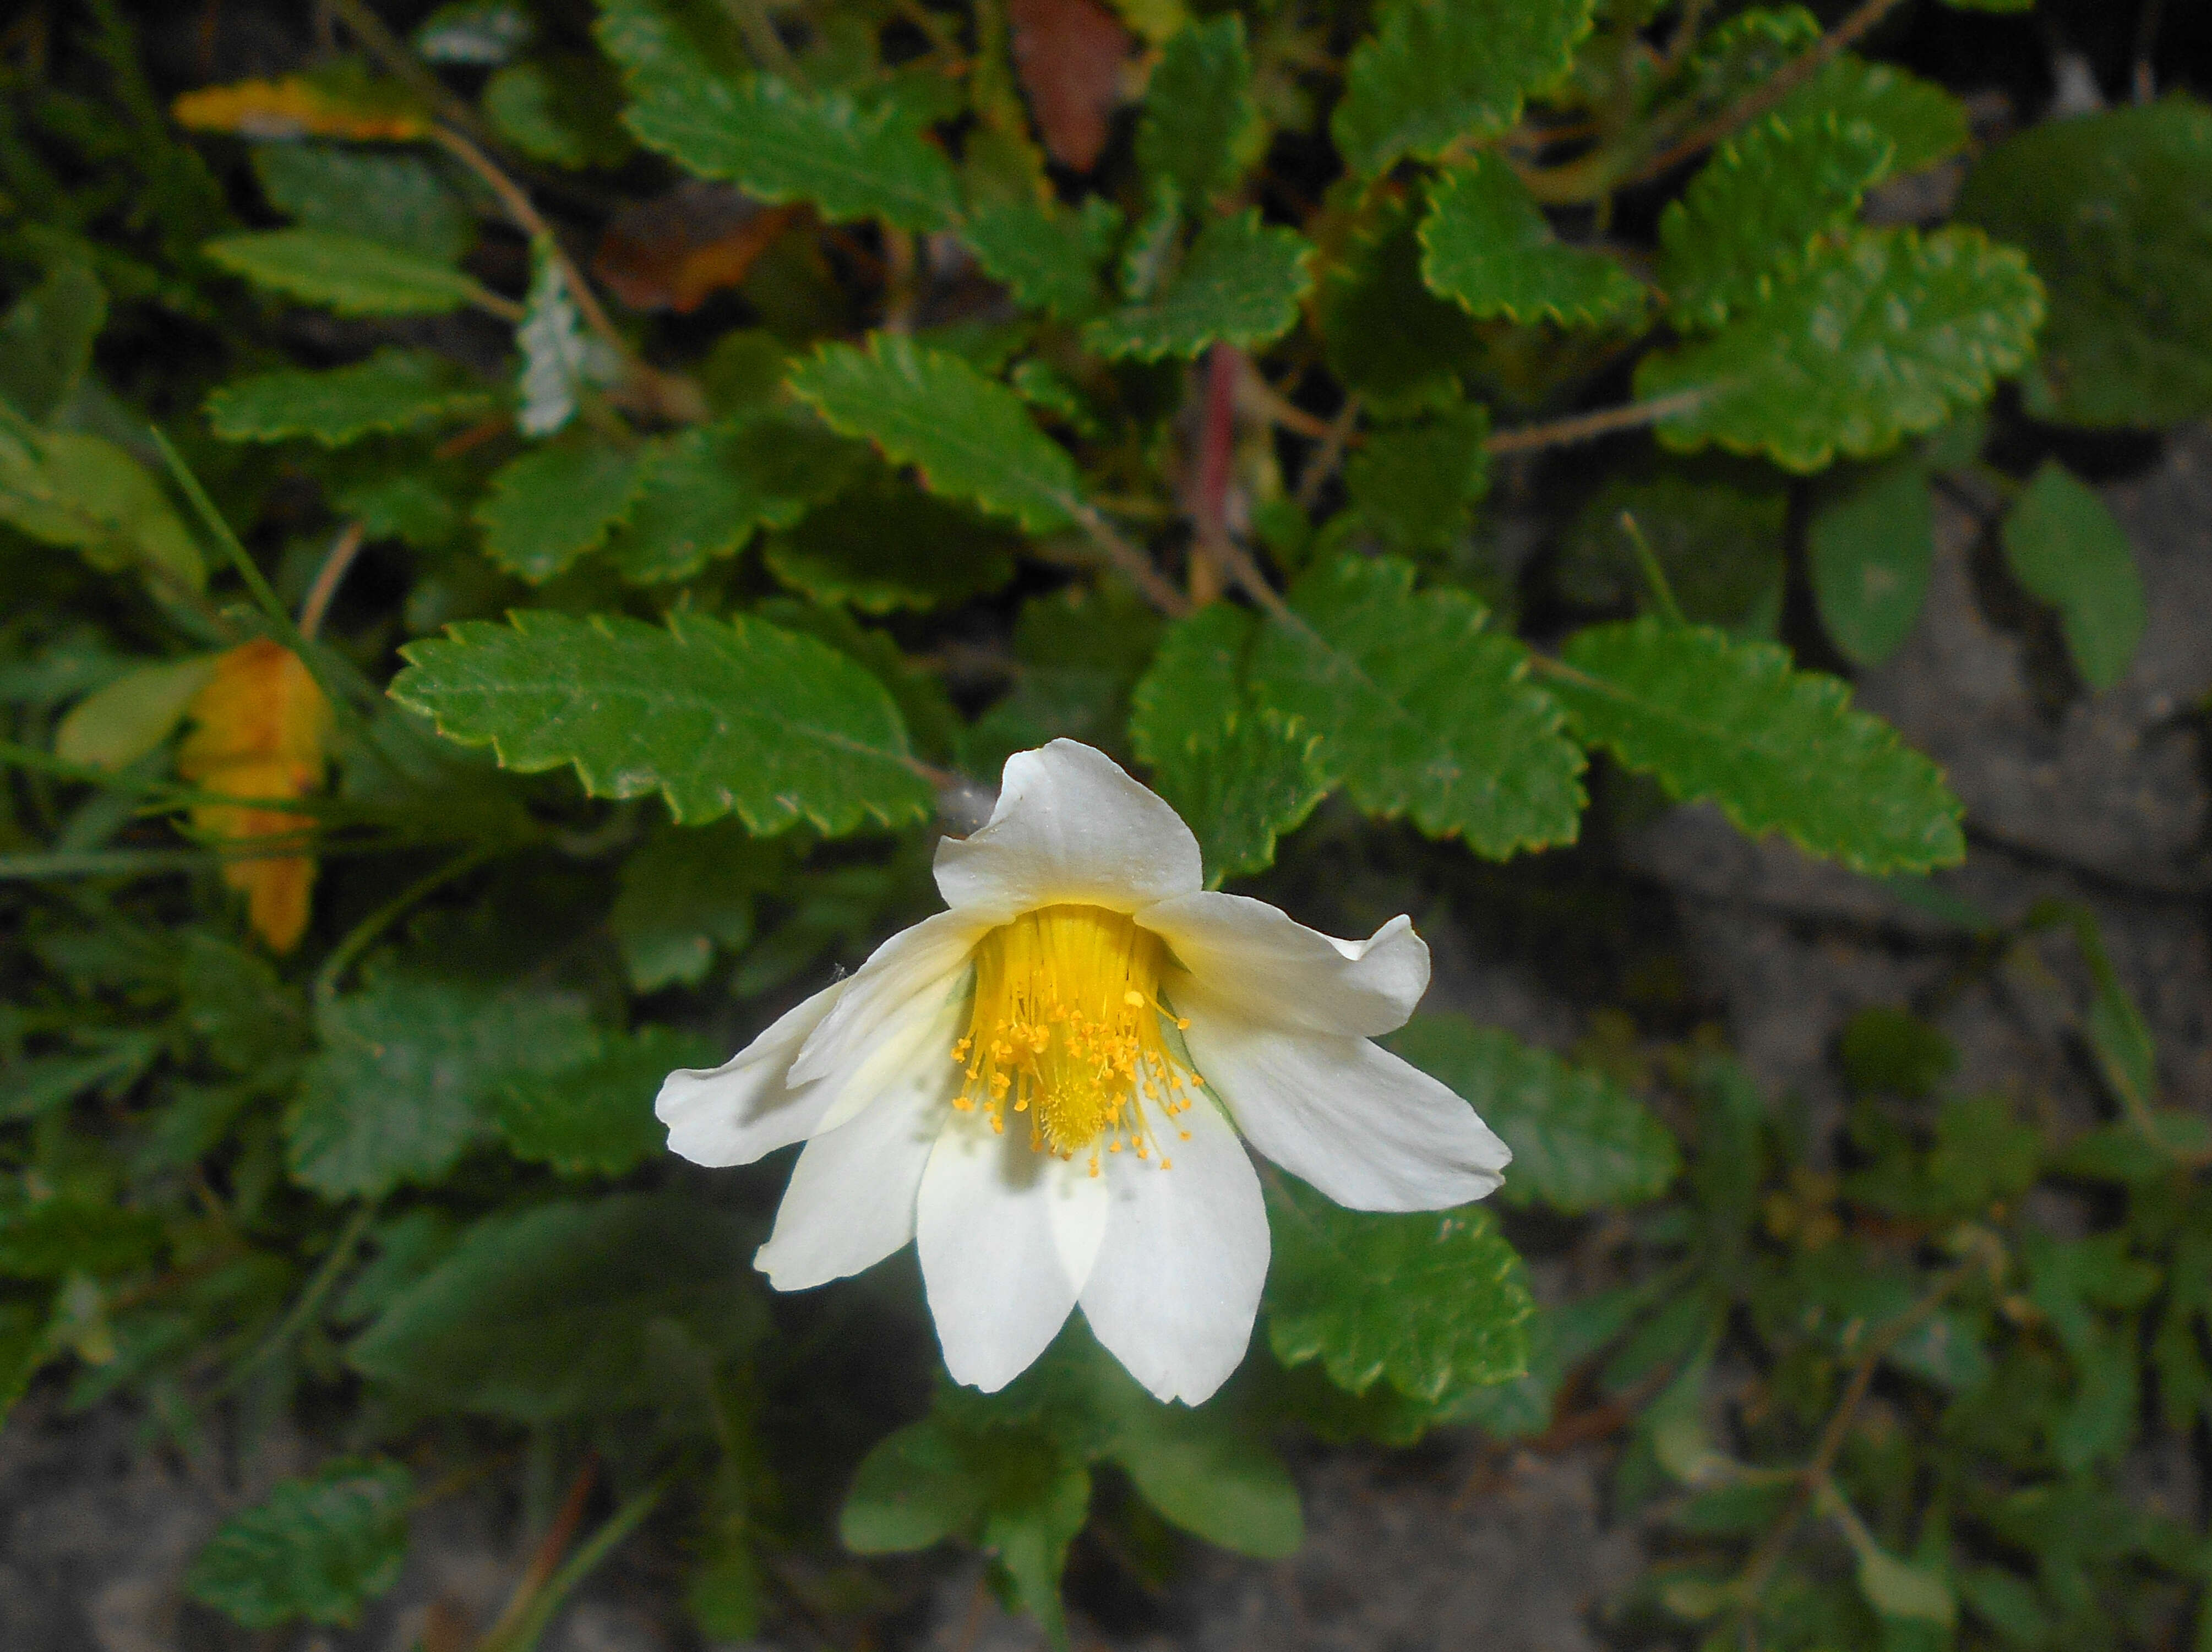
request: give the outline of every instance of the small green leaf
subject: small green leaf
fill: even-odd
[[[401,650],[410,664],[391,685],[394,699],[436,720],[441,732],[465,744],[492,744],[503,765],[528,774],[572,763],[592,795],[624,798],[659,792],[679,822],[707,822],[734,811],[753,831],[769,835],[805,820],[832,835],[854,830],[868,819],[895,827],[928,817],[934,795],[911,758],[904,728],[887,692],[866,670],[823,644],[740,614],[726,622],[678,612],[661,629],[619,615],[580,619],[549,611],[516,611],[507,625],[469,621]]]
[[[1857,459],[1881,453],[1910,434],[1936,428],[1960,408],[1986,400],[1996,379],[2022,367],[2043,312],[2040,287],[2018,253],[1992,246],[1975,230],[1951,228],[1923,237],[1909,229],[1866,231],[1815,249],[1801,274],[1762,303],[1736,312],[1724,328],[1710,337],[1647,356],[1637,370],[1636,392],[1644,399],[1695,390],[1702,399],[1658,426],[1662,440],[1676,449],[1695,449],[1714,440],[1735,452],[1763,452],[1786,469],[1808,471],[1825,467],[1838,452]]]
[[[1632,317],[1642,309],[1645,289],[1613,257],[1561,243],[1510,166],[1499,157],[1486,157],[1452,167],[1431,187],[1431,210],[1421,228],[1424,277],[1433,290],[1460,303],[1479,320],[1501,317],[1520,325],[1547,319],[1565,325],[1589,326]]]
[[[613,116],[617,98],[602,59],[588,54],[565,54],[556,58],[510,64],[499,69],[485,85],[481,99],[485,117],[507,141],[533,159],[568,168],[617,167],[633,152],[629,137]]]
[[[1390,1048],[1462,1096],[1513,1151],[1499,1197],[1516,1206],[1540,1202],[1569,1213],[1648,1202],[1664,1192],[1681,1167],[1674,1135],[1644,1105],[1595,1072],[1572,1067],[1544,1052],[1527,1047],[1500,1029],[1483,1028],[1456,1014],[1422,1014],[1389,1040]]]
[[[1258,704],[1246,679],[1247,663],[1258,623],[1255,616],[1227,604],[1215,603],[1170,627],[1152,665],[1133,691],[1130,732],[1138,756],[1153,768],[1152,783],[1200,837],[1209,886],[1228,877],[1258,872],[1273,864],[1277,837],[1301,825],[1329,787],[1316,750],[1319,738],[1277,710]]]
[[[306,437],[332,449],[376,434],[389,434],[482,416],[492,407],[491,396],[466,380],[447,358],[432,352],[383,348],[363,361],[325,371],[283,370],[259,374],[219,386],[209,398],[205,410],[213,433],[226,440],[269,442]]]
[[[718,1046],[700,1036],[650,1025],[627,1035],[602,1036],[598,1053],[577,1064],[512,1078],[501,1086],[495,1108],[499,1130],[516,1158],[546,1164],[562,1175],[623,1176],[664,1148],[665,1133],[654,1116],[653,1099],[667,1074],[678,1068],[712,1066],[718,1059]]]
[[[705,977],[717,948],[734,953],[750,939],[754,926],[754,901],[788,865],[780,844],[763,844],[731,821],[705,827],[660,826],[623,860],[619,890],[609,919],[634,990],[643,994],[675,984],[696,986]]]
[[[1918,618],[1930,576],[1934,553],[1934,513],[1928,472],[1921,460],[1905,456],[1849,480],[1848,485],[1820,501],[1807,528],[1808,562],[1822,625],[1844,655],[1858,665],[1879,665],[1901,647]]]
[[[892,461],[915,465],[931,491],[971,501],[988,512],[1012,518],[1033,535],[1066,528],[1081,508],[1080,481],[1072,457],[1037,428],[1019,396],[951,355],[927,349],[896,334],[877,333],[866,351],[845,343],[826,344],[793,372],[789,382],[794,393],[814,406],[835,429],[873,440]]]
[[[1384,200],[1321,285],[1318,317],[1330,369],[1346,387],[1356,390],[1380,413],[1398,413],[1457,398],[1461,375],[1476,359],[1481,344],[1475,324],[1462,307],[1437,298],[1422,278],[1419,199]]]
[[[1350,517],[1388,553],[1408,556],[1449,551],[1472,530],[1473,508],[1488,492],[1490,476],[1486,442],[1490,432],[1487,410],[1479,404],[1461,404],[1421,422],[1377,428],[1344,467]]]
[[[1856,1581],[1869,1604],[1884,1618],[1929,1622],[1948,1627],[1956,1623],[1957,1602],[1948,1585],[1934,1571],[1900,1560],[1869,1540],[1859,1548]]]
[[[714,560],[735,555],[762,529],[792,527],[816,506],[842,492],[863,469],[866,451],[813,425],[755,418],[697,428],[651,446],[643,456],[627,507],[610,531],[603,553],[625,580],[640,585],[696,578]]]
[[[302,1617],[317,1625],[351,1625],[365,1604],[387,1592],[398,1580],[407,1547],[410,1478],[402,1467],[385,1460],[340,1459],[308,1477],[279,1482],[260,1503],[228,1519],[196,1557],[185,1579],[185,1593],[249,1629],[267,1630]]]
[[[1387,0],[1376,33],[1356,47],[1346,71],[1345,94],[1332,118],[1332,132],[1349,168],[1360,178],[1377,177],[1404,155],[1431,161],[1455,143],[1480,141],[1508,129],[1518,119],[1524,99],[1565,75],[1575,47],[1592,25],[1592,0]]]
[[[676,54],[654,61],[629,42],[617,7],[607,7],[600,25],[600,39],[626,68],[632,101],[623,121],[640,140],[701,177],[730,179],[763,202],[809,201],[831,221],[872,217],[910,231],[939,229],[959,217],[957,190],[951,164],[893,99],[866,110],[848,93],[803,91],[764,73],[741,81],[710,70],[701,53]]]
[[[425,1406],[539,1424],[568,1417],[610,1413],[663,1404],[668,1383],[653,1357],[664,1328],[672,1326],[712,1355],[736,1355],[766,1332],[766,1314],[744,1280],[751,1234],[737,1215],[674,1195],[617,1194],[586,1202],[556,1202],[479,1220],[447,1258],[400,1294],[347,1351],[354,1369]]]
[[[129,452],[100,437],[69,430],[42,430],[24,422],[0,404],[0,519],[33,538],[76,549],[91,566],[106,573],[136,569],[157,592],[167,594],[173,586],[197,592],[206,586],[206,568],[196,541],[175,513],[158,483]]]
[[[67,260],[53,263],[38,285],[18,300],[0,321],[0,399],[30,422],[44,422],[76,393],[90,364],[93,346],[107,318],[107,295],[99,278],[83,264]]]
[[[1130,692],[1153,658],[1163,625],[1158,616],[1133,591],[1117,583],[1092,586],[1079,583],[1024,603],[1013,627],[1014,656],[1020,668],[1012,691],[975,721],[963,744],[964,766],[975,774],[996,774],[1009,754],[1064,736],[1111,750],[1128,722]]]
[[[1266,133],[1252,94],[1252,67],[1243,18],[1231,13],[1201,22],[1191,22],[1169,40],[1151,77],[1137,139],[1137,157],[1147,178],[1169,181],[1183,202],[1196,207],[1231,188],[1257,160]]]
[[[336,998],[319,1007],[316,1029],[323,1048],[307,1067],[297,1102],[287,1120],[288,1163],[295,1179],[328,1199],[381,1196],[402,1183],[429,1183],[445,1174],[471,1145],[490,1133],[498,1090],[514,1078],[559,1070],[589,1057],[595,1045],[583,1002],[566,993],[489,991],[481,986],[423,975],[386,972],[356,993]]]
[[[1780,620],[1784,595],[1790,496],[1780,486],[1761,486],[1755,474],[1720,480],[1669,466],[1648,476],[1619,474],[1606,483],[1569,525],[1554,577],[1564,597],[1590,607],[1656,610],[1657,600],[1623,516],[1632,519],[1682,613],[1695,623],[1716,624],[1738,635],[1771,637]]]
[[[160,1250],[164,1235],[161,1222],[149,1212],[67,1196],[58,1196],[0,1212],[0,1278],[57,1281],[76,1272],[98,1275],[126,1272],[149,1263]]]
[[[55,751],[64,761],[112,769],[122,769],[158,748],[177,727],[192,699],[215,673],[218,655],[204,654],[139,666],[103,687],[75,707],[55,731]]]
[[[542,584],[564,572],[579,558],[601,544],[625,513],[639,487],[641,454],[591,443],[568,443],[533,449],[512,460],[494,475],[474,516],[483,531],[485,551],[499,564],[532,584]]]
[[[1918,172],[1967,147],[1971,126],[1964,103],[1942,87],[1889,64],[1873,63],[1848,53],[1838,56],[1784,99],[1776,112],[1791,126],[1813,126],[1831,117],[1842,125],[1863,125],[1888,141],[1892,149],[1881,177]]]
[[[1122,1410],[1109,1452],[1129,1475],[1139,1494],[1172,1523],[1231,1552],[1261,1559],[1286,1559],[1303,1546],[1304,1526],[1298,1491],[1284,1462],[1249,1424],[1240,1428],[1218,1406],[1194,1410],[1155,1403],[1132,1404]]]
[[[477,238],[477,222],[469,209],[422,158],[410,155],[369,154],[337,145],[282,141],[255,145],[252,165],[270,205],[304,228],[380,242],[447,266],[457,263]]]
[[[1881,175],[1895,146],[1865,122],[1842,123],[1832,113],[1814,122],[1796,125],[1772,114],[1724,143],[1679,200],[1669,204],[1661,216],[1659,278],[1668,295],[1670,317],[1679,324],[1711,329],[1723,325],[1732,309],[1771,300],[1778,285],[1794,277],[1816,239],[1844,225],[1856,214],[1865,191]]]
[[[1583,802],[1581,753],[1564,734],[1562,714],[1547,694],[1526,683],[1528,653],[1516,639],[1486,630],[1486,610],[1463,592],[1441,589],[1414,594],[1413,568],[1403,562],[1348,559],[1307,574],[1291,591],[1291,620],[1269,620],[1253,646],[1249,671],[1255,697],[1322,735],[1321,762],[1365,810],[1389,818],[1407,815],[1431,835],[1462,835],[1479,853],[1502,859],[1523,848],[1573,841]]]
[[[1104,298],[1098,275],[1121,216],[1098,197],[1089,197],[1080,214],[1050,207],[1026,196],[977,207],[959,231],[987,274],[1006,284],[1018,303],[1027,308],[1044,310],[1064,319],[1080,320],[1093,313]]]
[[[359,235],[320,229],[295,228],[233,234],[208,242],[203,251],[216,263],[256,284],[304,302],[325,306],[342,315],[443,314],[492,298],[476,280],[449,265]]]
[[[2147,624],[2147,597],[2129,538],[2095,492],[2054,459],[2045,460],[2004,520],[2000,535],[2008,565],[2029,593],[2058,610],[2070,657],[2083,682],[2096,691],[2113,688],[2126,676]]]
[[[2039,123],[1994,146],[1977,162],[1959,197],[1958,216],[2024,249],[2050,291],[2051,317],[2037,362],[2024,383],[2027,409],[2038,417],[2088,427],[2160,427],[2212,413],[2212,311],[2196,299],[2212,284],[2212,111],[2197,98],[2173,94],[2154,104]]]
[[[1850,709],[1850,687],[1834,677],[1793,670],[1786,651],[1765,643],[1733,643],[1711,627],[1674,628],[1648,616],[1635,622],[1589,628],[1571,638],[1562,656],[1572,672],[1547,678],[1585,740],[1607,746],[1631,769],[1655,774],[1679,801],[1711,797],[1739,829],[1755,836],[1778,829],[1802,848],[1863,872],[1923,871],[1962,859],[1961,809],[1930,761],[1902,744],[1893,728],[1870,714]]]
[[[1182,266],[1161,291],[1146,301],[1097,318],[1085,328],[1084,343],[1103,357],[1157,361],[1167,356],[1194,357],[1216,341],[1249,349],[1272,342],[1296,325],[1300,303],[1313,282],[1309,264],[1313,248],[1293,230],[1262,224],[1256,208],[1237,216],[1207,221]]]
[[[1279,1178],[1267,1193],[1275,1249],[1266,1297],[1271,1346],[1286,1365],[1319,1358],[1333,1382],[1352,1394],[1364,1394],[1380,1378],[1411,1398],[1434,1401],[1458,1389],[1510,1380],[1527,1370],[1529,1319],[1534,1310],[1520,1260],[1487,1211],[1475,1205],[1441,1212],[1376,1215],[1346,1212],[1289,1178]]]
[[[863,1555],[913,1552],[970,1532],[981,1512],[985,1487],[971,1460],[969,1441],[934,1417],[902,1429],[878,1442],[862,1461],[840,1512],[839,1534],[847,1549]]]
[[[894,475],[881,471],[811,512],[795,529],[772,542],[763,558],[780,580],[823,603],[843,604],[869,615],[956,604],[1004,586],[1014,576],[1013,537],[957,505],[921,494]]]

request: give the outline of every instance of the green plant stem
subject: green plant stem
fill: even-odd
[[[251,1374],[281,1353],[302,1329],[331,1290],[358,1246],[378,1208],[376,1200],[362,1200],[332,1243],[331,1251],[284,1318],[221,1385],[221,1392],[233,1391]]]
[[[313,997],[319,1005],[334,1000],[339,981],[354,960],[392,924],[422,899],[514,846],[506,841],[477,845],[413,883],[356,924],[327,957],[314,979]]]
[[[1688,625],[1663,570],[1636,519],[1631,512],[1625,509],[1620,514],[1619,524],[1632,544],[1643,574],[1663,616],[1673,625],[1680,629]]]
[[[1697,387],[1649,400],[1493,433],[1485,442],[1485,451],[1493,456],[1572,444],[1656,422],[1693,409],[1712,392],[1707,388]]]
[[[1073,509],[1075,522],[1114,568],[1128,578],[1151,605],[1170,617],[1182,617],[1193,610],[1188,598],[1168,580],[1144,551],[1121,535],[1094,507],[1082,503]]]
[[[521,1588],[494,1627],[479,1643],[476,1652],[532,1652],[567,1596],[654,1510],[674,1481],[673,1470],[622,1504],[611,1516],[556,1570],[550,1566],[574,1531],[564,1534],[557,1523]],[[572,1487],[571,1500],[580,1519],[582,1504]],[[587,1492],[590,1481],[580,1475],[578,1483]]]

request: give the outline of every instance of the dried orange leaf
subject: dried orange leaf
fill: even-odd
[[[172,106],[179,124],[193,130],[228,132],[255,139],[285,139],[313,137],[363,141],[408,142],[426,137],[432,128],[429,116],[397,82],[374,81],[357,74],[291,75],[276,80],[252,80],[203,88],[179,95]]]
[[[1106,143],[1111,116],[1122,94],[1122,70],[1132,48],[1132,38],[1121,21],[1097,0],[1011,0],[1008,9],[1016,66],[1047,149],[1056,161],[1081,173],[1091,171]]]
[[[329,704],[299,657],[275,642],[261,639],[229,650],[216,660],[213,675],[191,701],[189,714],[195,726],[179,750],[178,768],[181,777],[205,791],[235,799],[290,802],[305,797],[322,784],[331,719]],[[210,842],[246,852],[224,864],[224,882],[247,895],[249,924],[275,951],[289,951],[305,930],[316,865],[307,855],[251,852],[300,838],[311,822],[293,811],[254,808],[243,802],[200,805],[191,811],[191,826]]]
[[[769,209],[727,185],[692,181],[660,197],[624,207],[610,222],[593,259],[592,271],[621,301],[635,310],[692,313],[715,291],[741,284],[757,260],[803,210],[797,204]]]

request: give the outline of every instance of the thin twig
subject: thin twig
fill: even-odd
[[[432,129],[435,140],[471,169],[491,189],[514,224],[535,243],[545,244],[587,325],[629,363],[635,361],[627,339],[621,335],[549,222],[539,213],[529,197],[483,149],[460,131],[442,124]]]
[[[1692,131],[1620,181],[1626,186],[1660,176],[1780,105],[1790,94],[1872,29],[1900,0],[1864,0],[1863,3],[1808,52],[1787,64],[1767,81]]]
[[[1333,428],[1331,422],[1296,406],[1286,396],[1255,373],[1248,378],[1243,390],[1264,417],[1295,434],[1316,440],[1327,440]]]
[[[594,1452],[587,1456],[574,1480],[553,1522],[499,1618],[478,1643],[480,1651],[501,1646],[528,1616],[538,1595],[552,1578],[580,1526],[599,1470],[599,1458]]]
[[[1334,419],[1330,422],[1318,447],[1302,469],[1295,499],[1301,509],[1310,513],[1317,506],[1322,492],[1341,463],[1346,448],[1353,438],[1362,409],[1360,396],[1356,393],[1349,396]]]
[[[1168,580],[1143,550],[1121,536],[1094,507],[1078,504],[1072,513],[1078,525],[1115,568],[1130,580],[1147,602],[1169,617],[1182,617],[1193,610],[1189,600]]]
[[[1651,400],[1493,433],[1485,442],[1486,451],[1493,455],[1519,452],[1575,443],[1655,422],[1692,410],[1712,392],[1701,386]]]
[[[334,10],[367,51],[428,105],[440,118],[488,143],[493,137],[472,106],[446,87],[392,33],[363,0],[330,0]]]
[[[361,550],[365,538],[365,523],[357,519],[349,522],[331,547],[303,604],[297,625],[303,639],[313,641],[318,634],[332,598]]]
[[[1233,346],[1217,344],[1209,352],[1205,364],[1198,448],[1190,485],[1189,510],[1196,532],[1186,580],[1193,605],[1201,607],[1218,598],[1226,580],[1227,500],[1233,469],[1237,395],[1246,360]]]

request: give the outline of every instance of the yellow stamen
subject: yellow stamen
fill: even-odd
[[[1031,1147],[1067,1160],[1087,1151],[1091,1175],[1099,1175],[1098,1144],[1118,1153],[1127,1143],[1144,1159],[1158,1139],[1147,1113],[1148,1103],[1172,1119],[1188,1110],[1200,1082],[1168,1049],[1163,1023],[1188,1026],[1158,1001],[1160,978],[1168,959],[1164,942],[1125,915],[1092,906],[1061,905],[1037,909],[989,932],[977,948],[975,993],[970,1027],[952,1051],[966,1081],[956,1108],[984,1110],[994,1131],[1002,1130],[1006,1102],[1030,1118]],[[1164,1170],[1170,1163],[1164,1151],[1153,1161]]]

